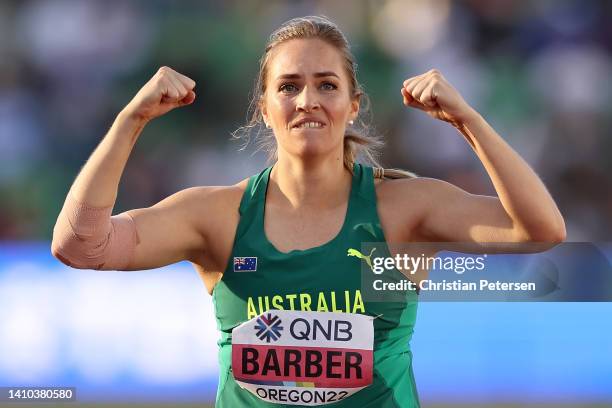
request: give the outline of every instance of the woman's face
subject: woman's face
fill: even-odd
[[[280,44],[273,49],[268,64],[268,71],[266,81],[266,92],[263,98],[261,108],[264,120],[273,130],[277,143],[279,155],[307,156],[331,154],[342,158],[344,134],[348,121],[356,119],[359,108],[359,98],[350,98],[350,81],[345,70],[342,56],[336,48],[319,39],[294,39]]]

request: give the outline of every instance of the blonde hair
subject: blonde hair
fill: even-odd
[[[275,160],[277,156],[277,148],[273,132],[264,127],[260,104],[266,92],[268,68],[271,52],[277,45],[293,39],[320,39],[335,47],[343,55],[344,65],[350,84],[349,92],[351,98],[360,97],[362,107],[357,118],[353,124],[347,126],[344,138],[344,165],[351,172],[354,164],[357,160],[375,168],[374,175],[378,178],[405,178],[416,177],[413,173],[398,169],[383,169],[377,159],[380,149],[385,145],[379,136],[375,135],[369,122],[370,114],[370,103],[369,99],[358,82],[356,76],[357,67],[347,39],[337,26],[324,16],[307,16],[289,20],[283,24],[271,34],[260,61],[260,67],[249,108],[249,119],[247,124],[243,126],[233,133],[234,138],[245,139],[245,146],[249,142],[254,131],[257,144],[257,150],[262,150],[268,153],[269,160]]]

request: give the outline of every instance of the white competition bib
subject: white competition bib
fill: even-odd
[[[234,328],[232,335],[232,372],[237,383],[261,399],[272,403],[315,406],[337,402],[372,384],[373,368],[373,317],[360,314],[279,310],[271,310]]]

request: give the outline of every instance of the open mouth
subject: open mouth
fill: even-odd
[[[294,129],[320,129],[324,127],[325,126],[323,123],[315,121],[307,121],[309,122],[304,122],[297,125],[292,128]]]

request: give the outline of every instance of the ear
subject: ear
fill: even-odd
[[[352,99],[351,104],[351,109],[349,117],[349,120],[354,120],[358,117],[360,105],[361,95],[362,94],[358,94]]]
[[[270,123],[268,119],[267,108],[263,96],[259,101],[258,103],[261,114],[264,121],[264,124],[268,124]]]

